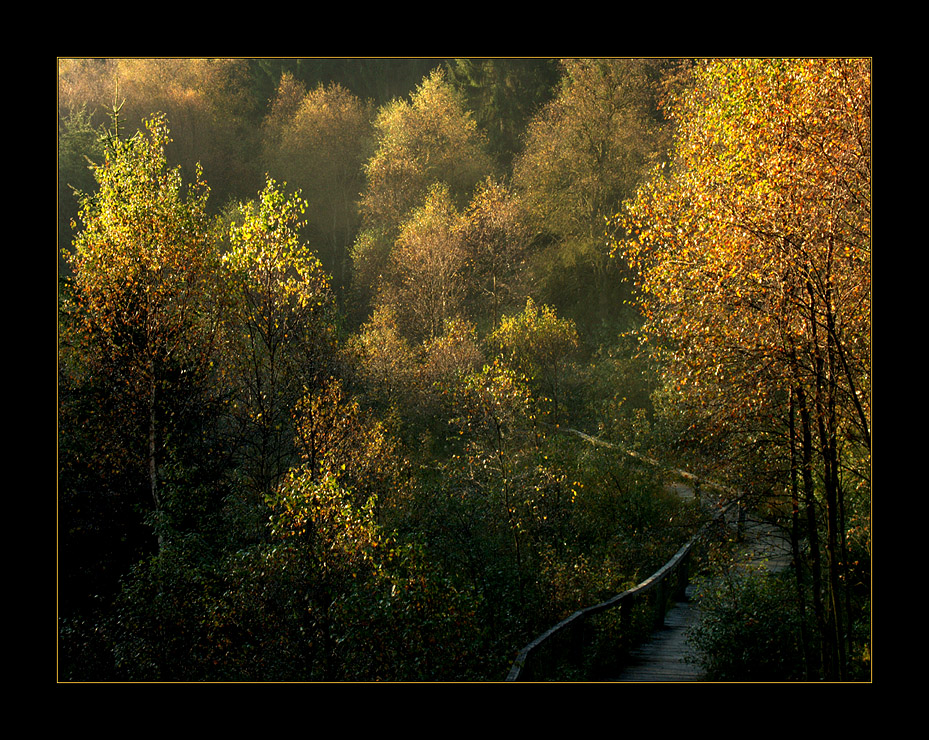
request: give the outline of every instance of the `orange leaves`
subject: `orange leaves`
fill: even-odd
[[[298,449],[303,463],[298,475],[303,479],[315,481],[323,477],[330,477],[340,485],[350,490],[363,501],[367,500],[372,492],[388,490],[388,486],[383,485],[394,473],[398,462],[392,443],[381,424],[362,411],[357,401],[347,396],[340,381],[330,377],[316,393],[307,394],[297,405],[294,413]]]
[[[828,320],[852,336],[871,330],[859,307],[870,302],[869,260],[836,262],[837,243],[843,255],[870,253],[870,63],[866,60],[732,60],[705,62],[696,73],[696,84],[675,110],[680,125],[673,166],[656,173],[616,222],[635,236],[615,246],[626,253],[641,275],[640,293],[647,302],[648,332],[664,343],[679,385],[739,404],[752,387],[760,394],[764,384],[779,384],[790,374],[786,359],[798,348],[823,335]],[[811,317],[809,300],[817,310],[833,310],[834,314]]]
[[[167,168],[164,149],[169,139],[167,127],[162,117],[150,120],[148,136],[139,134],[127,141],[112,140],[106,161],[94,170],[99,186],[97,194],[84,198],[80,217],[86,228],[77,236],[71,263],[75,296],[94,339],[109,343],[110,350],[129,351],[129,345],[153,358],[181,352],[190,359],[209,347],[214,324],[210,317],[218,292],[215,241],[204,211],[206,187],[197,180],[190,189],[184,189],[179,170]]]

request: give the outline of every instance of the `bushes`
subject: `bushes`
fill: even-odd
[[[803,679],[804,675],[801,635],[801,617],[790,572],[776,574],[749,572],[723,578],[703,585],[698,592],[702,618],[690,631],[689,640],[697,650],[709,680],[770,681]]]

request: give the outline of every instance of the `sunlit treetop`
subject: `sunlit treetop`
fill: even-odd
[[[743,388],[740,404],[758,404],[764,382],[770,390],[802,371],[790,368],[806,355],[813,364],[827,338],[844,351],[847,365],[869,363],[870,311],[871,158],[870,135],[870,61],[862,60],[816,59],[736,59],[706,61],[696,70],[694,85],[679,99],[675,110],[678,132],[671,163],[657,169],[617,221],[622,234],[613,253],[627,257],[637,273],[641,304],[647,316],[646,333],[661,350],[678,387],[705,392],[715,399]]]
[[[139,132],[126,141],[113,137],[107,142],[105,160],[93,169],[98,186],[97,192],[81,197],[80,220],[83,228],[78,234],[68,259],[73,270],[73,293],[80,306],[81,315],[98,339],[107,339],[112,352],[123,351],[131,344],[137,349],[166,356],[191,351],[190,331],[214,332],[214,319],[208,319],[219,293],[216,283],[218,271],[217,233],[205,207],[209,193],[198,168],[193,182],[186,187],[179,168],[168,168],[164,151],[171,138],[164,117],[156,117],[147,122],[147,132]]]

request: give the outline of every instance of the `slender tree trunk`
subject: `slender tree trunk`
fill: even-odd
[[[801,428],[800,438],[801,450],[801,475],[806,513],[807,536],[809,541],[811,578],[812,604],[819,635],[820,648],[818,652],[819,659],[811,672],[814,676],[818,676],[823,667],[824,660],[826,625],[825,610],[822,601],[822,571],[815,489],[812,462],[813,449],[811,420],[806,401],[806,393],[801,387],[797,389],[797,399]]]
[[[155,510],[155,525],[159,551],[164,547],[164,534],[162,518],[162,509],[158,487],[156,454],[157,450],[157,429],[156,408],[157,390],[156,374],[150,363],[150,379],[151,383],[148,408],[149,415],[148,442],[148,470],[150,490]]]
[[[521,603],[523,599],[522,557],[518,523],[518,517],[511,506],[510,485],[503,432],[500,423],[495,421],[495,428],[498,458],[501,470],[504,502],[507,517],[512,533],[517,574],[517,583]]]
[[[797,599],[800,616],[800,633],[807,679],[813,678],[812,673],[815,663],[812,656],[811,641],[807,626],[806,607],[806,593],[800,548],[801,530],[800,502],[798,472],[799,465],[798,444],[796,424],[796,409],[795,405],[796,393],[792,392],[790,397],[789,408],[790,477],[791,503],[791,547],[797,591]]]
[[[814,365],[816,426],[819,439],[819,452],[823,466],[823,490],[826,509],[826,553],[829,584],[829,608],[827,613],[828,647],[826,677],[840,678],[844,677],[844,649],[845,639],[842,633],[842,618],[840,602],[840,570],[838,520],[838,465],[836,441],[835,387],[829,335],[824,338],[826,347],[820,348],[815,296],[812,285],[808,284],[811,312],[812,344],[814,354]],[[827,287],[823,311],[829,311],[830,298]]]
[[[838,433],[837,407],[840,376],[844,378],[848,384],[847,394],[850,399],[854,412],[849,411],[849,420],[857,418],[863,441],[870,450],[871,444],[870,423],[861,403],[854,374],[851,369],[844,349],[840,331],[837,325],[835,312],[830,301],[827,305],[826,323],[828,334],[830,377],[834,389],[831,413],[835,478],[836,520],[839,542],[838,546],[841,566],[841,579],[844,584],[845,639],[842,643],[842,675],[846,674],[847,657],[852,649],[852,638],[850,623],[852,611],[851,603],[848,543],[846,536],[845,503],[844,489],[839,474],[839,456],[836,444]]]
[[[827,570],[829,578],[829,618],[827,626],[830,632],[830,645],[831,653],[829,666],[833,675],[841,679],[844,673],[844,637],[842,633],[842,618],[839,597],[840,591],[840,574],[838,526],[838,504],[835,450],[824,420],[820,419],[818,425],[821,453],[824,459],[824,496],[826,507],[826,544]]]

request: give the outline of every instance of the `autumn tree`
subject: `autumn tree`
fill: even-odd
[[[401,462],[393,442],[382,423],[372,414],[364,410],[356,400],[348,395],[339,379],[330,377],[320,384],[319,389],[304,396],[294,410],[297,446],[303,471],[314,481],[330,475],[347,489],[353,491],[360,506],[375,496],[387,497]]]
[[[474,325],[458,317],[446,320],[441,333],[420,343],[411,342],[400,332],[390,305],[376,308],[370,320],[348,339],[344,354],[360,384],[361,392],[369,402],[388,416],[405,420],[406,425],[421,430],[433,421],[441,425],[447,424],[449,407],[454,403],[455,393],[461,377],[479,368],[484,359]]]
[[[641,189],[623,225],[630,237],[621,244],[640,273],[648,336],[659,356],[676,413],[689,407],[692,436],[701,435],[705,446],[725,442],[758,477],[752,460],[766,459],[776,464],[764,485],[773,492],[784,491],[793,507],[795,560],[800,567],[801,527],[809,548],[810,602],[819,628],[820,651],[808,656],[811,673],[846,678],[861,643],[856,644],[851,584],[868,575],[850,568],[851,531],[869,530],[870,484],[870,367],[871,307],[870,262],[871,134],[870,63],[867,59],[709,60],[697,69],[695,86],[678,104],[679,135],[673,163]]]
[[[278,581],[279,599],[286,605],[277,636],[269,633],[265,624],[258,628],[271,644],[283,637],[299,660],[290,668],[293,674],[308,678],[333,679],[357,674],[358,666],[345,666],[338,658],[341,644],[355,627],[339,619],[346,601],[377,587],[381,576],[381,559],[377,548],[385,542],[377,523],[378,507],[396,486],[397,456],[381,424],[362,410],[357,402],[345,393],[341,381],[329,377],[301,399],[294,409],[297,460],[268,497],[271,509],[270,547],[255,551],[263,573],[248,576],[260,583],[266,571]]]
[[[462,377],[478,370],[483,362],[483,352],[480,345],[475,326],[465,319],[457,317],[446,320],[442,334],[424,343],[423,348],[423,361],[420,373],[420,381],[426,388],[445,393],[454,391]]]
[[[474,323],[461,317],[446,319],[440,334],[423,342],[418,351],[419,360],[414,381],[414,396],[405,413],[411,418],[410,428],[420,433],[421,448],[433,455],[437,453],[425,443],[434,442],[441,448],[448,437],[448,421],[458,413],[456,406],[459,391],[465,378],[480,369],[484,362],[484,354]]]
[[[405,334],[419,341],[434,338],[439,334],[446,319],[456,316],[462,308],[467,291],[465,276],[468,255],[462,237],[462,218],[453,202],[448,189],[444,184],[437,184],[429,192],[422,206],[414,210],[402,226],[391,254],[389,270],[377,301],[392,304]]]
[[[463,211],[458,208],[448,186],[439,182],[430,188],[422,205],[412,210],[400,227],[392,249],[380,267],[380,284],[374,302],[375,307],[389,306],[401,332],[415,343],[437,339],[450,319],[462,318],[496,325],[501,311],[515,299],[523,296],[527,288],[520,275],[528,240],[519,208],[503,186],[489,179],[478,186],[473,199]]]
[[[530,253],[531,235],[525,211],[511,189],[494,179],[488,178],[478,187],[465,212],[462,235],[473,275],[470,300],[471,314],[475,319],[489,320],[491,330],[496,329],[502,312],[526,296],[529,289],[529,272],[526,268]]]
[[[266,680],[447,680],[474,675],[476,666],[494,659],[481,654],[476,604],[480,598],[442,576],[420,547],[402,542],[395,533],[378,523],[376,496],[365,499],[349,487],[345,478],[332,472],[312,472],[303,465],[290,473],[272,501],[271,540],[267,546],[236,554],[229,585],[213,614],[216,654],[222,656],[221,668],[235,678]],[[249,639],[227,642],[245,630]]]
[[[208,190],[198,175],[192,187],[184,187],[179,168],[168,168],[164,152],[170,137],[163,117],[150,120],[147,134],[139,133],[127,140],[109,138],[103,162],[93,168],[98,190],[83,197],[80,214],[82,226],[68,260],[73,272],[59,346],[68,389],[96,389],[106,397],[86,418],[66,418],[65,422],[97,429],[95,464],[101,468],[144,471],[148,493],[147,510],[155,513],[154,528],[162,544],[188,502],[172,499],[171,472],[197,464],[187,456],[205,437],[202,432],[214,397],[212,379],[222,337],[223,287],[219,277],[218,236],[206,211]]]
[[[622,309],[624,275],[611,255],[604,237],[606,220],[614,214],[622,200],[630,196],[641,177],[662,157],[668,139],[659,107],[661,96],[660,80],[672,62],[644,59],[567,59],[561,61],[562,79],[556,97],[529,123],[524,150],[514,165],[514,184],[532,218],[531,222],[537,235],[535,269],[546,290],[545,299],[564,309],[570,307],[598,321]]]
[[[528,379],[540,400],[548,398],[553,419],[557,421],[568,369],[579,348],[579,338],[574,322],[568,319],[560,318],[550,306],[538,306],[530,297],[521,313],[504,317],[499,326],[489,337],[489,342],[501,355],[506,363]]]
[[[277,546],[266,552],[262,566],[277,576],[286,590],[281,596],[288,608],[283,616],[286,639],[298,659],[288,673],[308,679],[337,680],[356,668],[339,660],[339,644],[345,637],[344,627],[338,618],[340,606],[351,594],[368,586],[377,575],[377,550],[380,540],[373,516],[373,499],[359,507],[350,491],[341,486],[333,476],[326,474],[319,477],[305,469],[296,469],[285,480],[273,504],[272,540]]]
[[[526,541],[526,512],[531,503],[535,426],[535,401],[525,379],[501,362],[495,361],[478,371],[463,377],[457,392],[458,417],[454,420],[464,440],[463,461],[455,461],[456,476],[465,476],[468,485],[480,499],[489,503],[493,518],[504,525],[512,560],[509,565],[513,570],[520,601],[525,595],[525,568],[529,558]]]
[[[368,300],[380,278],[380,271],[392,249],[401,227],[409,218],[413,209],[422,207],[431,189],[441,184],[445,188],[454,207],[461,210],[468,201],[474,188],[491,170],[483,139],[460,97],[447,82],[441,70],[435,70],[415,91],[408,102],[399,99],[383,106],[375,117],[375,152],[365,165],[365,186],[360,203],[363,230],[352,249],[354,287],[362,302]]]
[[[396,407],[408,401],[410,390],[414,385],[418,358],[415,345],[400,333],[394,311],[388,303],[375,308],[370,318],[347,341],[343,352],[354,372],[359,378],[371,402],[384,408]]]
[[[330,375],[334,359],[333,306],[328,278],[317,257],[301,239],[301,228],[306,205],[298,193],[286,195],[281,185],[269,178],[257,200],[239,205],[239,212],[229,231],[229,248],[222,260],[235,307],[228,364],[230,383],[236,390],[234,417],[239,423],[246,471],[257,498],[253,503],[262,511],[264,498],[294,461],[292,413],[301,396]]]
[[[454,198],[468,198],[472,189],[490,170],[482,139],[470,114],[441,71],[437,70],[421,82],[409,101],[396,100],[380,109],[375,119],[376,151],[365,167],[367,182],[361,205],[367,224],[399,225],[413,208],[419,205],[430,187],[438,182],[445,182]]]
[[[337,289],[347,283],[347,250],[359,226],[358,195],[363,190],[363,163],[369,158],[373,135],[371,120],[373,113],[368,106],[339,84],[320,85],[308,92],[288,73],[281,80],[272,109],[264,125],[264,158],[270,174],[300,190],[307,204],[307,239],[319,252],[325,268],[332,276]]]

